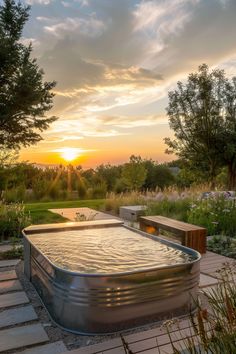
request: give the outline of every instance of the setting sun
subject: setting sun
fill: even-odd
[[[63,148],[65,149],[61,149],[61,156],[64,160],[68,161],[72,161],[76,159],[78,156],[79,158],[79,154],[77,150],[78,149],[70,148]]]
[[[47,152],[56,153],[56,154],[50,156],[54,159],[53,160],[60,164],[61,163],[63,163],[62,160],[73,164],[78,164],[78,159],[80,164],[81,163],[85,161],[89,153],[97,150],[93,149],[86,149],[78,147],[63,147],[56,149],[50,150]]]

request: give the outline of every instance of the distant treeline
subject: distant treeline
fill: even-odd
[[[7,202],[24,201],[45,201],[49,200],[80,199],[87,199],[104,198],[110,192],[119,193],[136,190],[137,191],[147,191],[162,190],[169,186],[188,187],[194,183],[203,182],[203,177],[198,175],[186,166],[180,160],[169,163],[159,164],[151,159],[143,159],[139,156],[131,155],[129,162],[119,165],[103,164],[94,169],[89,169],[85,170],[80,166],[64,166],[41,168],[29,163],[20,163],[5,165],[0,165],[0,189],[2,198]]]

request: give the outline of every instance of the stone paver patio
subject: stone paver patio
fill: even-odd
[[[14,353],[29,354],[55,354],[59,353],[72,354],[126,354],[120,337],[104,341],[100,343],[83,347],[69,351],[63,342],[62,338],[58,338],[56,342],[51,342],[43,326],[39,322],[38,317],[26,294],[22,289],[14,268],[21,260],[10,260],[8,261],[0,261],[0,353],[4,353],[9,350],[14,350]],[[172,354],[172,349],[169,336],[165,328],[160,326],[155,328],[131,334],[124,334],[124,339],[133,353],[146,354]],[[208,291],[213,287],[217,286],[219,275],[216,271],[222,267],[225,263],[235,263],[235,260],[215,254],[211,252],[207,252],[202,258],[200,266],[201,271],[200,280],[200,289]],[[185,335],[190,334],[191,326],[189,319],[185,316],[180,318],[178,326],[173,326],[171,330],[171,336],[176,346],[180,346],[184,343],[180,340]],[[72,220],[77,211],[74,208],[69,210],[65,214],[65,208],[62,214]],[[102,214],[100,220],[105,217]]]
[[[9,270],[11,271],[6,271],[0,272],[0,281],[8,280],[17,279],[17,276],[15,270]]]
[[[22,307],[19,308],[7,309],[1,312],[0,313],[0,328],[2,328],[15,325],[17,324],[24,323],[31,321],[36,320],[38,317],[35,312],[34,308],[30,305]]]
[[[63,341],[59,341],[42,345],[42,343],[50,341],[44,329],[40,323],[35,323],[37,320],[37,316],[32,306],[27,304],[29,301],[24,291],[17,291],[10,287],[6,287],[6,283],[10,282],[12,276],[15,276],[15,272],[12,270],[0,272],[4,280],[0,281],[0,290],[8,288],[8,293],[0,296],[0,307],[5,308],[0,314],[0,352],[4,352],[11,349],[19,349],[16,353],[27,354],[55,354],[59,353],[78,354],[126,354],[120,337],[96,344],[68,351]],[[141,354],[172,353],[172,349],[169,336],[163,327],[156,328],[133,334],[124,335],[124,339],[134,354],[139,353]],[[215,270],[220,268],[225,262],[234,263],[234,260],[208,252],[202,257],[201,266],[200,288],[209,289],[218,283],[217,274]],[[181,339],[183,334],[187,335],[190,334],[191,328],[188,317],[182,317],[179,321],[178,327],[174,326],[171,330],[171,337],[177,347],[182,345]],[[20,350],[22,347],[33,346],[32,348]],[[25,324],[32,321],[35,322],[28,325]],[[7,281],[7,275],[11,278]]]
[[[18,327],[2,330],[0,332],[0,352],[4,352],[8,350],[20,348],[31,345],[40,343],[47,342],[49,339],[46,333],[41,324],[33,324],[25,326],[19,327]]]
[[[102,220],[113,219],[121,220],[121,219],[112,215],[98,211],[95,210],[90,208],[85,207],[83,208],[78,208],[50,209],[48,210],[54,213],[58,214],[72,221],[75,221],[77,217],[80,218],[81,216],[81,220],[77,220],[82,222],[84,217],[84,221],[98,220]]]
[[[22,292],[9,293],[1,295],[0,296],[0,309],[2,308],[6,308],[19,305],[25,304],[29,302],[29,300],[25,292],[21,291]],[[4,282],[0,282],[0,287],[4,286],[1,284]]]

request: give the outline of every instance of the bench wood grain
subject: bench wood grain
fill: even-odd
[[[159,235],[159,229],[165,230],[175,235],[181,239],[182,245],[189,247],[196,250],[201,253],[206,253],[206,235],[207,233],[205,228],[190,224],[179,221],[162,216],[148,216],[144,217],[140,217],[140,228],[142,231],[156,235]]]

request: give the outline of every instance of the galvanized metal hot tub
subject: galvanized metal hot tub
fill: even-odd
[[[200,271],[200,254],[193,250],[124,226],[118,220],[103,220],[98,221],[32,226],[24,229],[25,263],[25,273],[34,285],[51,317],[60,326],[67,330],[77,333],[94,334],[114,332],[123,329],[136,326],[178,313],[189,311],[193,306],[197,293]],[[91,253],[86,262],[88,266],[84,269],[83,265],[78,266],[76,257],[83,260],[87,251],[93,241],[98,244],[95,252]],[[170,265],[165,261],[160,264],[159,260],[163,257],[163,252],[168,256],[172,253]],[[127,260],[122,254],[131,252],[134,259]],[[109,236],[109,253],[106,249],[106,240],[104,234]],[[100,254],[98,270],[95,264],[96,254]],[[116,247],[118,242],[118,251],[111,251]],[[160,249],[159,256],[156,248]],[[103,271],[103,259],[105,264]],[[79,243],[83,244],[82,249]]]

